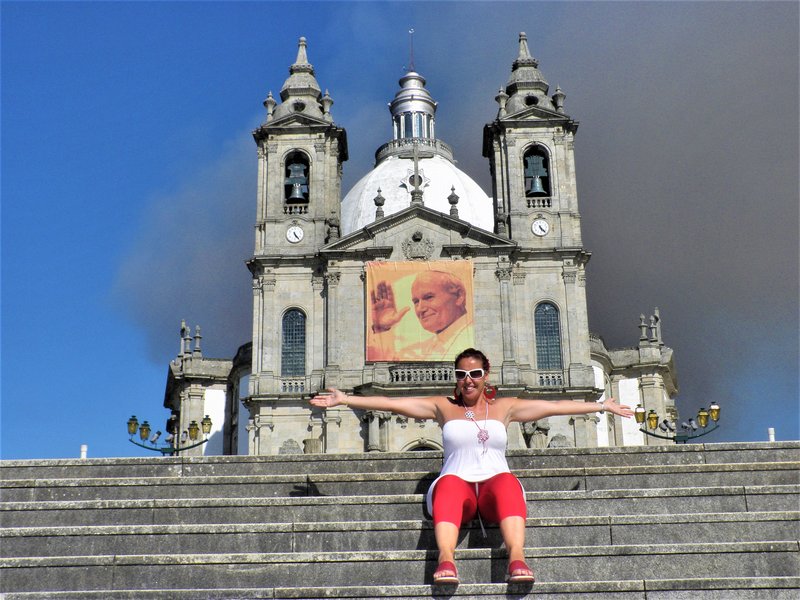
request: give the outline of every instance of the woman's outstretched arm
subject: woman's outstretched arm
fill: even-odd
[[[386,411],[417,419],[438,419],[437,397],[396,397],[392,398],[383,396],[351,396],[335,388],[330,388],[311,398],[310,403],[315,406],[323,408],[330,408],[341,405],[358,409]]]
[[[567,400],[552,401],[542,400],[535,400],[515,398],[509,412],[509,420],[520,422],[533,421],[552,416],[587,414],[604,411],[627,418],[633,416],[633,411],[629,408],[616,402],[612,397],[602,402],[583,402]]]

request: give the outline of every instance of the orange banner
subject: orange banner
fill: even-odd
[[[474,344],[473,266],[471,261],[431,261],[367,262],[367,287],[366,360],[371,362],[380,361],[403,362],[432,361],[452,361],[458,353]]]

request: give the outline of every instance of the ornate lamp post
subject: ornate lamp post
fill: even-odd
[[[653,409],[646,413],[642,405],[638,405],[634,412],[635,420],[640,426],[640,431],[648,436],[673,441],[677,443],[685,443],[689,440],[704,436],[718,428],[717,422],[720,416],[720,408],[718,404],[712,403],[708,410],[702,408],[698,411],[696,419],[682,422],[680,426],[680,432],[678,432],[675,422],[665,418],[661,420],[658,414]],[[709,417],[715,425],[709,429]],[[655,433],[655,429],[660,429],[664,434]],[[699,433],[695,433],[699,430],[703,430]]]
[[[157,446],[158,439],[161,435],[161,431],[157,431],[151,436],[151,426],[147,420],[140,424],[135,414],[127,422],[127,426],[130,442],[148,450],[160,452],[164,456],[172,456],[184,451],[200,446],[208,442],[208,435],[211,431],[212,422],[208,415],[203,418],[199,425],[195,420],[191,421],[186,431],[178,436],[177,420],[174,421],[174,428],[170,430],[166,439],[167,445]],[[134,440],[137,430],[142,443]],[[205,439],[197,441],[201,430]],[[168,428],[172,426],[173,421],[171,418],[168,422]],[[185,445],[188,441],[190,445]]]

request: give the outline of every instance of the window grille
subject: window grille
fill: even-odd
[[[281,376],[305,376],[306,336],[306,318],[302,311],[295,309],[291,309],[284,314],[282,326],[282,349]]]
[[[544,302],[538,305],[535,310],[534,317],[537,358],[537,369],[542,370],[562,370],[562,364],[559,313],[558,308],[551,303]]]

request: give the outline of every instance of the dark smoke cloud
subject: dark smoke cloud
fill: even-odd
[[[178,353],[180,323],[183,318],[193,328],[200,324],[206,354],[218,357],[232,357],[239,345],[251,340],[252,304],[251,279],[244,262],[252,255],[253,240],[250,235],[255,217],[255,145],[248,132],[242,132],[234,142],[225,146],[216,162],[195,173],[175,191],[161,193],[152,198],[146,220],[121,266],[113,293],[114,299],[147,334],[149,352],[154,361],[165,361]]]
[[[660,307],[665,341],[676,350],[683,413],[717,400],[726,409],[726,426],[709,441],[764,439],[766,426],[777,426],[779,438],[798,438],[798,5],[794,3],[669,3],[467,3],[339,4],[319,30],[304,31],[320,85],[334,96],[333,118],[348,130],[351,160],[345,166],[345,190],[372,166],[374,150],[391,136],[386,107],[409,60],[406,23],[415,23],[415,62],[439,104],[438,135],[455,148],[460,167],[489,190],[488,164],[480,155],[482,126],[496,115],[495,93],[508,79],[520,29],[528,33],[530,46],[553,90],[558,83],[567,94],[566,111],[581,122],[576,141],[577,170],[585,246],[593,253],[588,275],[590,326],[613,347],[636,345],[639,315]],[[244,124],[236,142],[192,182],[152,199],[150,215],[121,272],[115,295],[148,333],[153,356],[161,360],[174,353],[180,318],[202,325],[206,344],[218,356],[230,355],[250,337],[251,285],[243,261],[251,255],[255,200],[255,148],[247,132],[255,123]],[[279,89],[296,48],[265,40],[271,63],[263,88]]]

